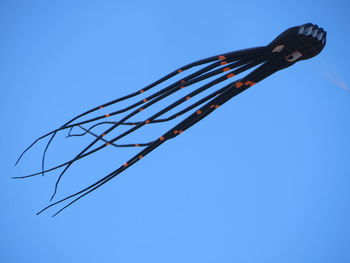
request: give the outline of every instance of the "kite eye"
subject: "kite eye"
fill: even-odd
[[[289,62],[293,62],[295,61],[303,55],[298,51],[296,51],[291,54],[286,56],[285,59]]]
[[[272,51],[272,53],[281,52],[284,48],[286,46],[283,45],[279,45],[275,47]]]

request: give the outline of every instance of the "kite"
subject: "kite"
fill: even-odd
[[[130,94],[95,107],[73,118],[60,127],[38,138],[21,154],[16,163],[17,164],[26,152],[35,144],[44,138],[50,137],[42,156],[42,172],[13,178],[28,178],[63,168],[56,182],[55,189],[51,199],[55,196],[60,181],[63,175],[72,164],[109,146],[120,147],[142,147],[142,150],[118,168],[89,186],[58,201],[54,202],[37,213],[39,214],[51,207],[63,203],[63,207],[56,212],[53,217],[83,197],[100,187],[136,163],[165,142],[178,136],[210,114],[232,98],[269,76],[282,69],[289,67],[299,61],[311,58],[319,54],[326,44],[326,31],[314,24],[309,23],[290,28],[282,33],[268,45],[225,53],[200,60],[181,67],[145,87]],[[81,136],[88,134],[95,138],[73,158],[57,166],[45,170],[44,165],[46,151],[56,135],[65,130],[69,130],[69,136]],[[184,118],[167,132],[158,135],[155,139],[149,142],[140,142],[129,144],[118,144],[119,140],[147,125],[168,122],[180,117]],[[160,101],[183,89],[187,90],[190,86],[195,84],[200,86],[188,93],[146,118],[139,121],[131,121],[131,119],[153,105],[158,105]],[[91,113],[94,113],[123,101],[127,101],[133,97],[140,98],[138,101],[120,109],[105,114],[101,114],[96,117],[91,117]],[[224,82],[228,83],[182,109],[176,111],[180,105],[188,101],[194,101],[196,96],[219,84]],[[107,135],[112,136],[119,126],[130,127],[125,131],[106,140]],[[159,89],[160,83],[173,80],[176,75],[181,78],[176,80],[171,84]],[[107,118],[124,113],[128,113],[117,121],[107,121]],[[94,133],[95,128],[109,124],[109,128],[100,133]],[[70,134],[73,128],[83,129],[83,133],[77,134]],[[246,71],[247,74],[233,81],[230,79]],[[186,75],[182,72],[200,67],[195,71]],[[176,112],[167,117],[163,115],[169,112],[174,109]],[[150,90],[160,89],[146,96]],[[207,83],[198,85],[201,81],[207,81]],[[88,123],[91,127],[84,127]]]

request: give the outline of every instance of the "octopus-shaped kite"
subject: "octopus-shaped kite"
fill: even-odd
[[[49,140],[44,151],[42,163],[42,172],[16,178],[27,178],[65,167],[56,181],[55,190],[51,199],[55,196],[59,182],[65,172],[73,163],[98,151],[108,146],[123,147],[145,147],[140,152],[115,170],[91,185],[44,208],[38,214],[51,207],[66,201],[69,203],[55,213],[54,216],[81,198],[97,189],[137,162],[165,142],[176,137],[207,116],[233,97],[278,71],[288,67],[299,61],[311,58],[319,54],[326,44],[326,32],[316,25],[309,23],[303,25],[290,28],[282,33],[267,46],[258,47],[225,53],[200,60],[181,67],[149,85],[133,93],[106,103],[89,110],[75,117],[60,127],[42,136],[33,142],[20,156],[16,163],[17,164],[24,154],[38,141],[49,136]],[[84,133],[71,135],[68,136],[79,136],[87,134],[94,136],[94,140],[88,145],[71,160],[49,169],[44,169],[45,154],[50,144],[57,133],[69,129],[69,134],[74,127],[78,127],[84,130]],[[147,143],[117,144],[119,140],[146,125],[157,123],[168,122],[193,110],[192,113],[172,128],[152,141]],[[199,87],[142,121],[130,121],[130,119],[144,110],[174,93],[197,83],[215,76],[218,77]],[[161,116],[176,108],[181,104],[189,100],[193,100],[195,96],[220,83],[226,81],[247,70],[252,70],[248,74],[228,83],[206,96],[198,100],[189,106],[165,118]],[[121,109],[95,117],[84,120],[80,118],[110,106],[136,96],[142,97],[139,101]],[[202,65],[200,69],[147,96],[148,91],[157,87],[162,83],[187,70]],[[104,137],[109,134],[121,125],[131,125],[130,129],[108,140]],[[92,132],[95,127],[106,124],[111,125],[107,130],[99,134]],[[130,111],[130,112],[118,121],[106,121],[107,118]],[[87,129],[81,125],[88,123],[93,125]],[[96,146],[99,141],[103,143]]]

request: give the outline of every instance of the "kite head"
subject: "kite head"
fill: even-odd
[[[293,64],[298,61],[308,59],[317,55],[321,52],[324,47],[326,43],[326,31],[316,25],[309,23],[300,26],[294,27],[288,29],[282,33],[274,40],[267,46],[271,49],[272,53],[276,53],[282,60],[282,68],[287,67]]]

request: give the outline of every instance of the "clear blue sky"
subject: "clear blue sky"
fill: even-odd
[[[169,1],[13,1],[0,2],[0,86],[1,128],[0,227],[0,261],[4,263],[109,262],[137,263],[220,262],[308,262],[350,262],[350,123],[350,93],[335,82],[350,83],[349,31],[350,21],[348,1]],[[37,137],[59,126],[72,117],[87,109],[139,89],[174,69],[195,60],[225,52],[267,44],[283,30],[307,22],[317,23],[328,31],[328,44],[318,57],[297,64],[272,76],[230,101],[209,117],[180,136],[164,145],[93,194],[85,198],[55,218],[50,217],[54,210],[36,217],[36,212],[48,204],[58,172],[26,180],[11,180],[10,176],[20,176],[40,170],[40,161],[44,143],[38,143],[17,168],[13,165],[21,151]],[[111,148],[73,166],[63,179],[57,198],[63,197],[91,183],[124,163],[134,150]],[[48,167],[72,157],[90,138],[66,139],[62,136],[57,138],[48,153]]]

